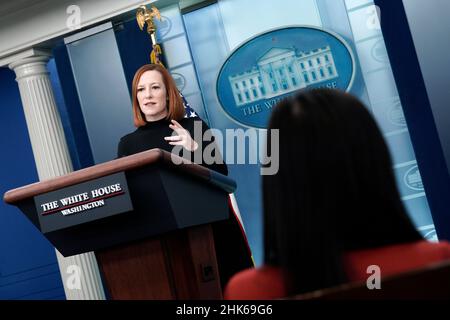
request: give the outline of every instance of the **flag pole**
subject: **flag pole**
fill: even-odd
[[[156,33],[157,27],[155,23],[154,19],[161,21],[161,16],[159,10],[153,5],[149,11],[145,5],[141,5],[137,10],[136,15],[136,19],[140,29],[143,31],[144,25],[147,24],[147,28],[146,30],[150,37],[151,42],[152,46],[152,50],[150,54],[150,62],[154,64],[158,64],[163,66],[161,59],[162,50],[156,39]]]

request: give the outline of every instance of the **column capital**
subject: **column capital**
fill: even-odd
[[[16,58],[10,62],[8,66],[11,70],[15,71],[17,77],[16,80],[26,77],[37,75],[48,74],[48,71],[46,66],[48,61],[50,60],[51,55],[50,51],[42,50],[31,49],[24,52],[18,54],[10,58]]]
[[[0,67],[4,66],[8,66],[12,69],[14,69],[10,66],[13,64],[14,65],[28,58],[39,57],[48,57],[48,59],[52,56],[51,52],[52,51],[48,49],[34,48],[30,48],[25,50],[24,50],[5,57],[0,58]]]

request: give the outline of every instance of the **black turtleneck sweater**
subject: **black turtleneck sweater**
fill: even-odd
[[[169,126],[170,121],[162,118],[161,120],[150,122],[131,133],[121,138],[118,147],[118,158],[123,157],[151,149],[157,148],[171,152],[174,146],[170,145],[164,138],[172,135],[173,131]],[[191,118],[184,118],[178,121],[183,128],[187,130],[193,139],[196,139],[194,133],[194,126],[195,122],[202,125],[202,138],[205,131],[209,129],[206,123],[196,116]],[[216,163],[209,165],[203,162],[201,163],[197,163],[225,175],[229,174],[225,163]],[[200,146],[196,152],[201,152],[203,155],[203,151],[209,144],[214,143],[214,140],[210,141],[197,141],[198,139],[196,141]],[[186,152],[190,161],[195,162],[194,152]]]

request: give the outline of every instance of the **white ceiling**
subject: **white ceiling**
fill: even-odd
[[[16,13],[18,11],[29,9],[33,6],[40,3],[44,2],[48,2],[48,0],[47,1],[37,0],[2,0],[4,1],[0,1],[0,20],[2,16],[8,15],[12,13]]]
[[[22,54],[24,50],[28,52],[30,48],[47,48],[51,47],[50,41],[61,38],[70,33],[77,32],[67,27],[67,6],[75,4],[84,10],[81,19],[81,29],[86,28],[102,22],[122,17],[123,18],[133,13],[139,5],[152,3],[159,8],[163,8],[168,5],[181,2],[180,5],[191,5],[210,0],[0,0],[0,67],[11,61],[16,59],[15,55]]]

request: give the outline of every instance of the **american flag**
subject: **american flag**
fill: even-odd
[[[183,117],[187,118],[194,117],[198,117],[198,116],[195,111],[191,108],[189,104],[185,98],[182,94],[183,93],[179,92],[181,97],[182,97],[183,103],[185,110],[185,116]]]

